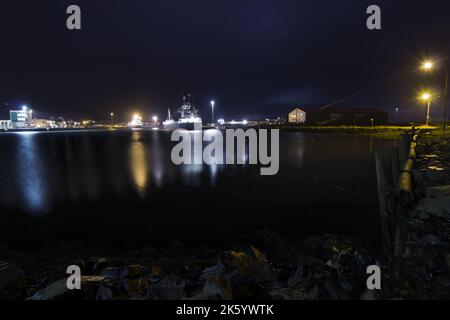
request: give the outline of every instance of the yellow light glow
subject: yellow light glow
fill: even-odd
[[[428,93],[423,93],[420,98],[425,101],[429,101],[431,99],[431,95]]]
[[[430,70],[432,69],[434,65],[433,62],[429,61],[425,61],[422,66],[423,69],[426,70]]]

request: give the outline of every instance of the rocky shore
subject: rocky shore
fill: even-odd
[[[326,235],[319,237],[312,237],[297,243],[290,243],[271,232],[259,232],[250,237],[252,244],[241,244],[229,249],[200,247],[196,248],[188,248],[179,243],[174,243],[165,249],[149,247],[107,257],[88,257],[89,251],[81,243],[67,243],[59,247],[43,248],[33,253],[14,250],[5,246],[0,247],[0,257],[13,263],[2,263],[0,267],[0,283],[2,287],[0,299],[27,299],[36,300],[59,299],[95,299],[100,300],[123,299],[148,299],[165,300],[188,299],[196,300],[215,299],[292,299],[296,300],[329,299],[358,299],[373,295],[366,292],[366,265],[380,263],[365,250],[353,247],[352,241],[341,237]],[[82,271],[82,290],[68,291],[66,285],[66,267],[73,264],[80,266]]]

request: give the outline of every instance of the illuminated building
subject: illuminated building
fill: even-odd
[[[27,109],[25,106],[22,110],[10,110],[10,115],[11,127],[14,128],[24,128],[30,125],[31,123],[32,115],[32,111]]]
[[[6,130],[11,128],[11,121],[9,120],[0,120],[0,130]]]
[[[288,122],[291,123],[304,123],[306,120],[306,112],[298,108],[296,108],[291,112],[289,113]]]

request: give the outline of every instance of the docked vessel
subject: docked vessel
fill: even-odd
[[[191,103],[191,95],[189,94],[183,97],[183,103],[181,107],[176,111],[179,115],[178,120],[174,120],[171,115],[170,108],[168,111],[168,116],[167,120],[163,121],[163,126],[165,129],[172,130],[179,129],[194,130],[195,127],[202,128],[202,121],[199,115],[198,111]]]
[[[142,118],[139,114],[134,114],[131,121],[126,125],[130,128],[141,128],[143,127],[143,123]]]

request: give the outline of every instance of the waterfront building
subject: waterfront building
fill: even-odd
[[[54,120],[40,119],[32,119],[32,127],[37,128],[56,128],[57,126],[55,121]]]
[[[306,112],[298,108],[295,108],[294,110],[289,113],[288,120],[289,123],[305,123],[306,121]]]
[[[24,128],[28,127],[31,123],[32,119],[32,111],[25,108],[21,110],[10,110],[10,117],[11,127],[16,129],[19,128]]]
[[[4,130],[11,129],[11,121],[9,120],[0,120],[0,130]]]

